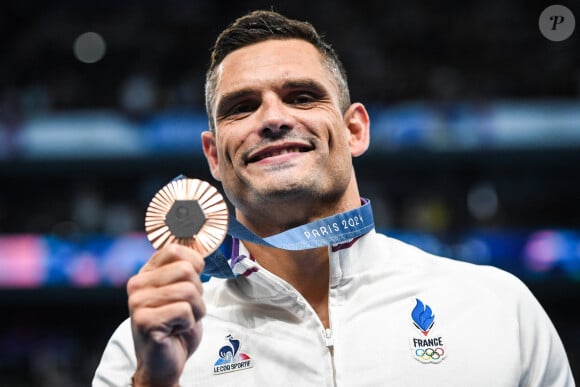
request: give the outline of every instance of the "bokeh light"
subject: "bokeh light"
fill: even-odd
[[[101,60],[104,56],[106,52],[106,43],[103,37],[99,34],[95,32],[85,32],[76,38],[73,45],[73,51],[76,59],[84,63],[95,63]]]

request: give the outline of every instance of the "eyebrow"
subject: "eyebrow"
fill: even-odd
[[[326,88],[319,82],[312,79],[303,79],[298,80],[289,80],[283,83],[282,89],[300,89],[302,88],[317,91],[321,93],[325,92]]]
[[[307,89],[315,92],[319,94],[323,94],[327,93],[325,87],[319,82],[312,79],[295,79],[284,81],[280,87],[276,89],[282,90],[303,89]],[[237,101],[256,94],[255,90],[248,87],[224,94],[221,97],[216,108],[216,114],[219,116],[221,112],[229,106]]]
[[[219,116],[222,111],[237,101],[249,96],[255,94],[255,91],[250,88],[246,88],[237,90],[230,93],[224,94],[219,101],[216,107],[216,115]]]

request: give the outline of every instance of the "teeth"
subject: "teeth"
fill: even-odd
[[[268,157],[272,157],[289,153],[293,153],[300,152],[300,148],[296,147],[291,147],[293,148],[285,148],[278,150],[262,154],[256,158],[256,161],[259,161],[263,159]]]

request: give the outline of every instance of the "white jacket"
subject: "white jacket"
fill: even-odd
[[[208,313],[203,322],[203,336],[200,346],[187,362],[180,382],[181,386],[322,386],[515,387],[569,387],[574,385],[570,367],[561,341],[546,313],[524,284],[512,275],[493,267],[479,266],[434,256],[401,242],[372,231],[352,243],[329,248],[331,273],[329,299],[331,329],[325,330],[314,310],[293,287],[246,257],[235,264],[234,271],[247,274],[232,280],[212,279],[205,284],[204,295]],[[110,340],[94,376],[93,386],[129,386],[136,364],[129,319],[119,326]]]

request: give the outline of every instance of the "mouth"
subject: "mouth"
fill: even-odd
[[[309,145],[290,143],[288,144],[283,144],[275,146],[271,146],[267,147],[249,155],[247,159],[246,164],[254,163],[269,158],[288,154],[293,153],[302,153],[307,152],[313,150],[313,146]]]

